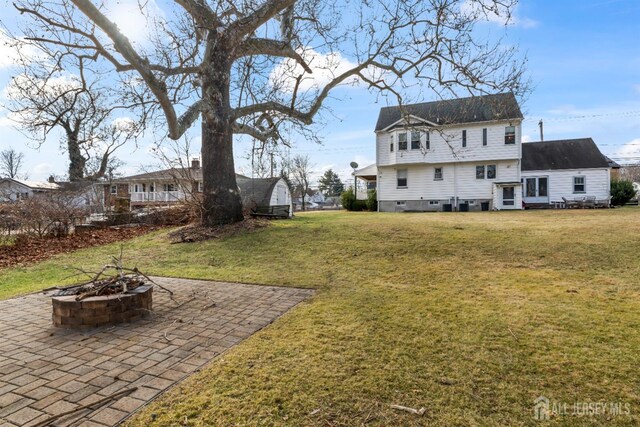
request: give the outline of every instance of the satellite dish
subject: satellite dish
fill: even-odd
[[[357,169],[359,165],[354,161],[355,162],[351,162],[350,165],[353,169]]]

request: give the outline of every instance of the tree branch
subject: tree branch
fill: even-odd
[[[307,73],[312,73],[311,69],[304,60],[300,54],[293,49],[289,43],[272,39],[258,38],[249,38],[244,40],[237,50],[236,49],[235,59],[245,56],[254,55],[266,55],[291,58],[301,65]]]

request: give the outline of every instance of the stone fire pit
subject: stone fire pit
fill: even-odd
[[[80,300],[74,295],[52,295],[53,323],[54,327],[71,328],[91,328],[128,322],[133,322],[149,314],[152,309],[152,285],[141,285],[126,292],[109,295],[90,296]]]

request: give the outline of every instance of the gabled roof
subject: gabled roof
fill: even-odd
[[[11,178],[0,179],[0,182],[11,181],[19,184],[29,188],[33,190],[56,190],[60,189],[59,184],[45,181],[36,181],[22,180]]]
[[[527,143],[522,143],[522,171],[554,170],[571,169],[608,168],[609,164],[606,158],[599,150],[594,141],[590,138],[580,138],[582,139],[561,140]]]
[[[192,168],[186,167],[184,168],[173,168],[161,170],[123,177],[112,180],[116,183],[125,183],[133,181],[169,181],[186,179],[190,173],[190,178],[196,181],[202,181],[202,168]],[[250,179],[243,175],[236,174],[236,179]]]
[[[275,186],[282,178],[277,177],[271,178],[256,178],[252,179],[247,177],[237,176],[237,182],[240,192],[241,199],[244,206],[248,207],[254,204],[257,206],[269,206],[273,190]]]
[[[413,116],[426,122],[443,125],[481,122],[499,120],[522,119],[522,114],[515,96],[511,93],[502,93],[500,94],[479,96],[406,105],[401,108],[397,106],[381,108],[375,130],[378,131],[386,129],[397,123],[403,125],[403,114]]]

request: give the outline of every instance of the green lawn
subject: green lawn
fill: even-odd
[[[631,425],[640,423],[640,375],[637,365],[640,347],[640,209],[443,214],[308,213],[247,234],[203,243],[169,245],[165,230],[124,243],[125,258],[149,274],[318,288],[318,294],[217,360],[134,418],[130,425],[377,425],[495,426],[538,425]],[[108,261],[108,255],[119,253],[119,244],[68,254],[29,268],[0,270],[0,297],[4,298],[58,284],[71,273],[61,268],[63,264],[92,269]],[[600,402],[630,404],[631,415],[581,417],[564,415],[544,424],[533,419],[533,401],[542,394],[554,402]],[[389,409],[389,404],[428,408],[423,418]]]

